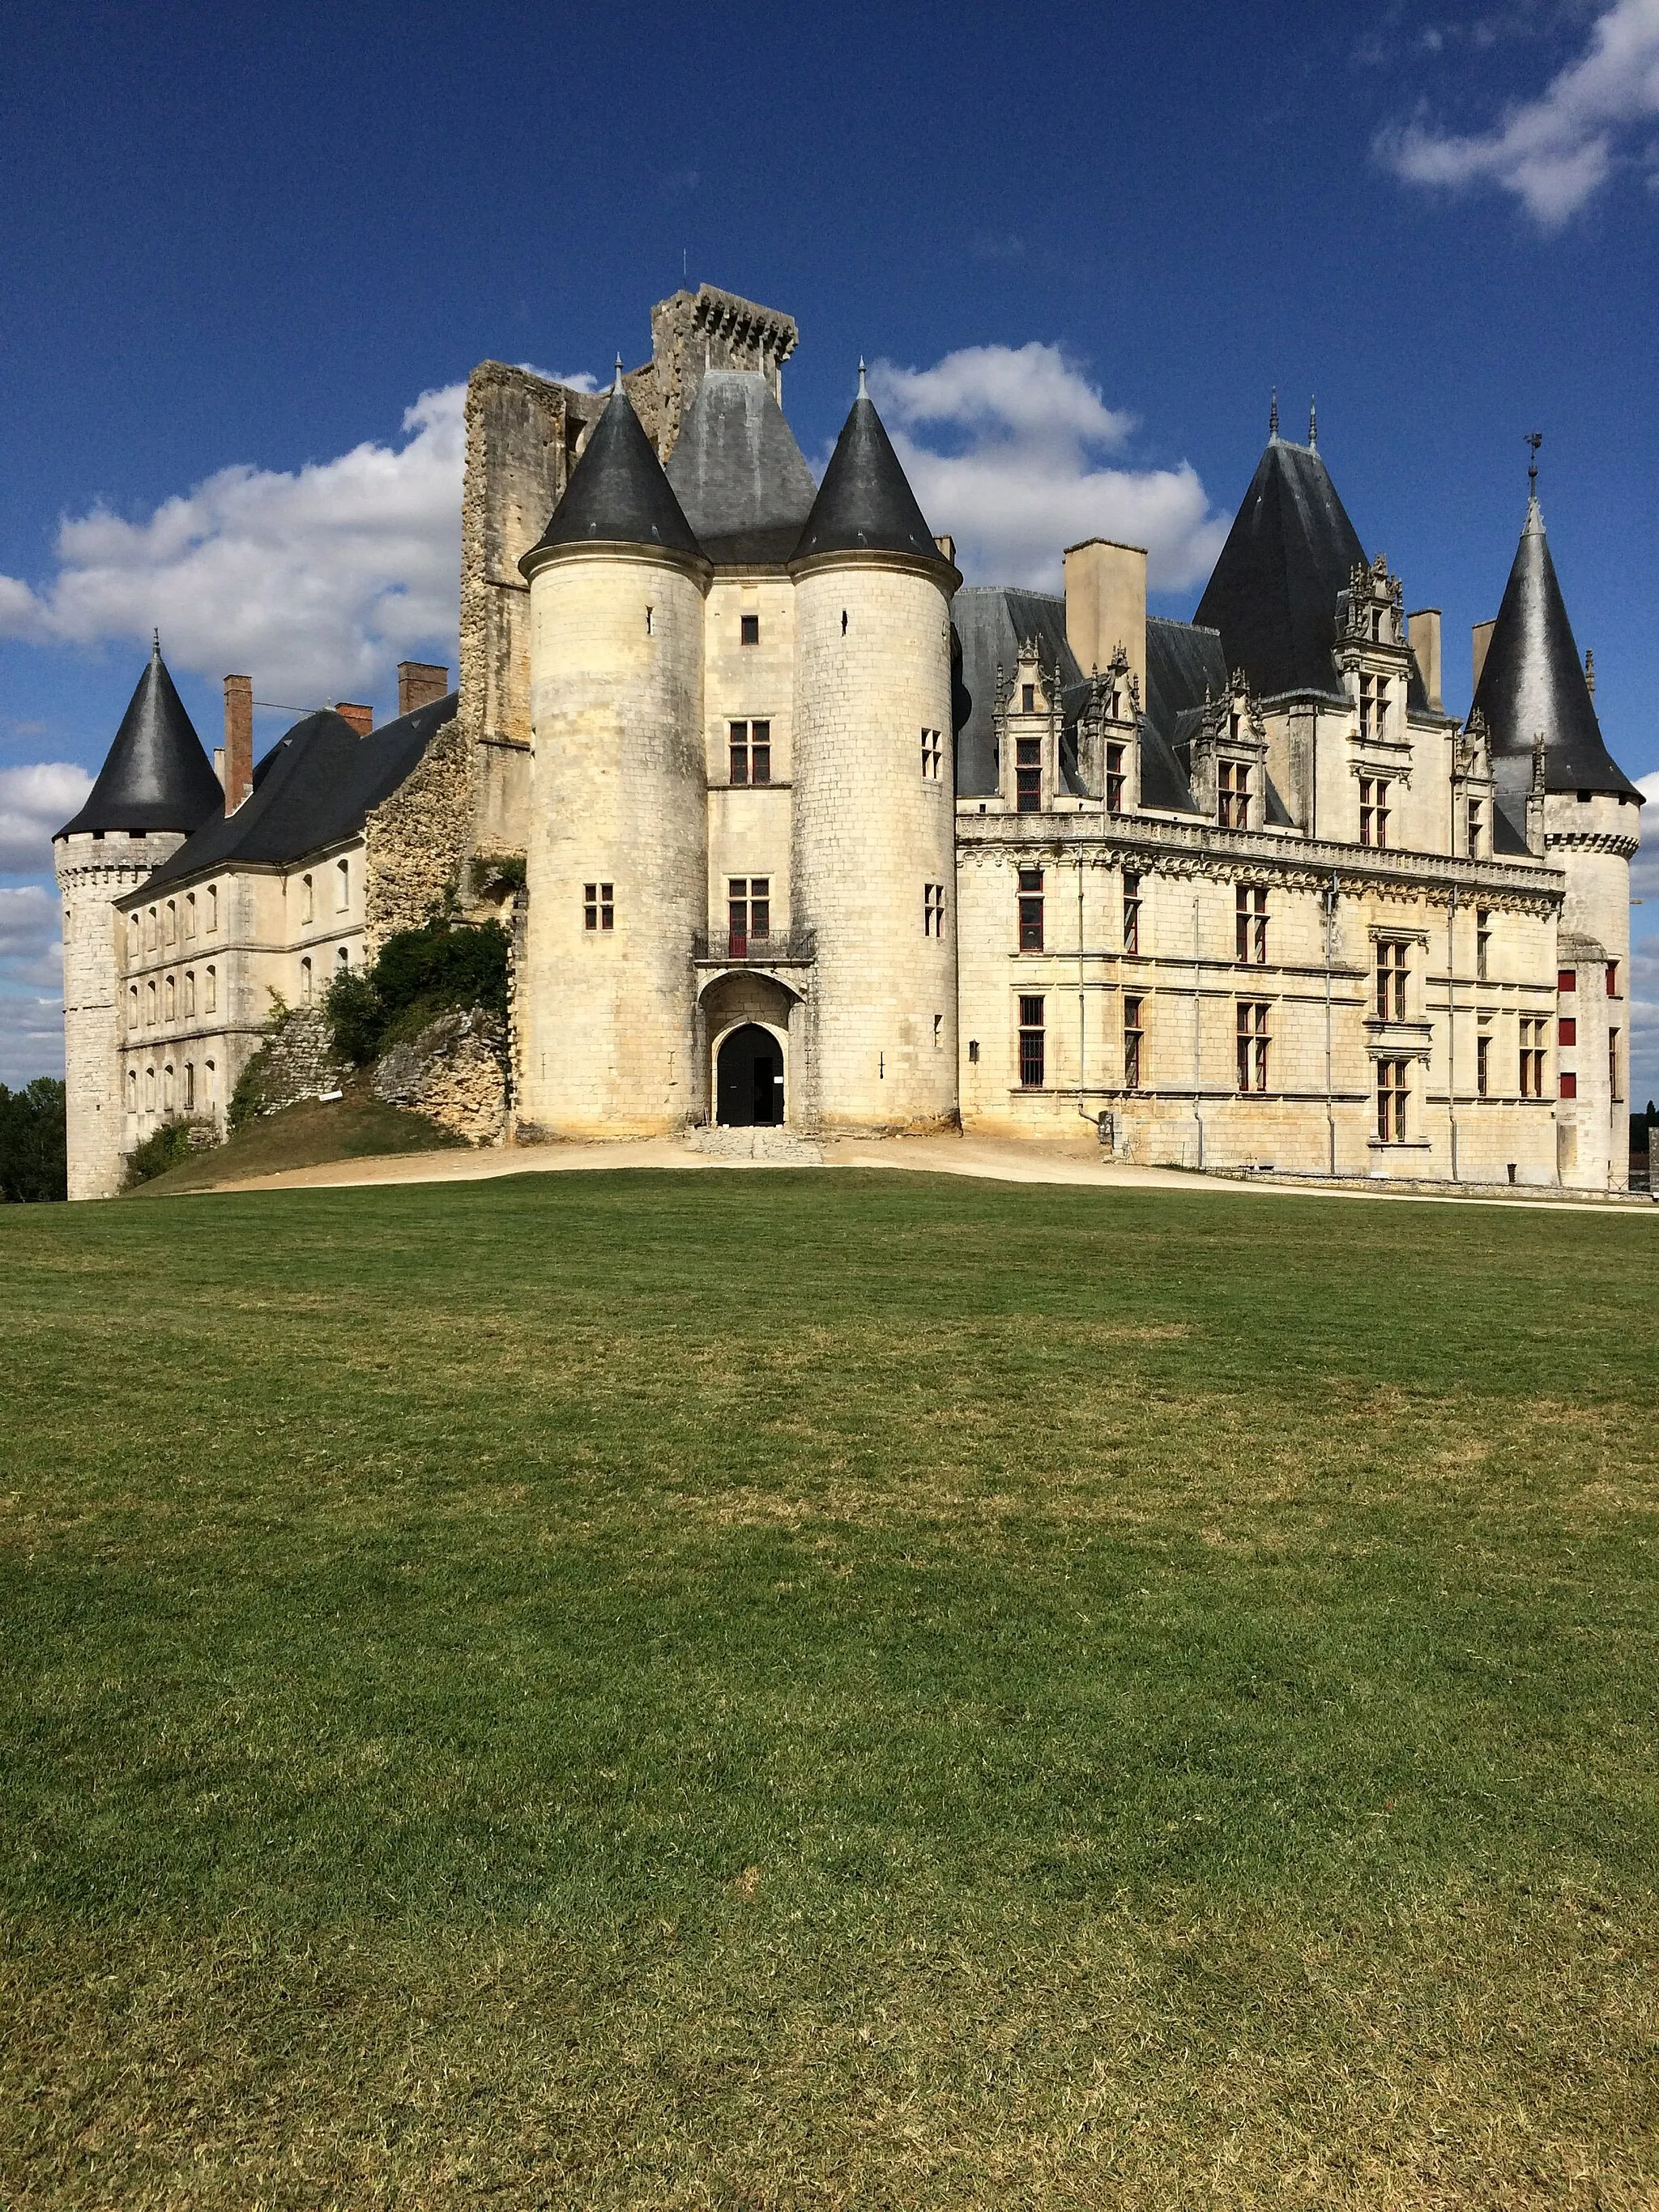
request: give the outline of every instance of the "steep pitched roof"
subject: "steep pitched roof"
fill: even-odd
[[[1258,696],[1267,698],[1301,690],[1338,695],[1341,688],[1333,658],[1337,599],[1365,555],[1318,451],[1273,438],[1266,448],[1195,613],[1194,623],[1219,630],[1229,671],[1243,667]]]
[[[1152,616],[1146,625],[1146,712],[1166,744],[1173,740],[1180,714],[1228,694],[1231,675],[1220,635],[1213,629]]]
[[[1046,665],[1059,665],[1063,692],[1085,680],[1066,639],[1063,597],[997,586],[969,586],[957,592],[952,603],[952,619],[962,645],[962,680],[971,702],[957,733],[957,789],[962,796],[990,796],[999,790],[994,715],[996,672],[999,661],[1012,681],[1022,641],[1036,637]]]
[[[705,373],[682,425],[665,475],[699,543],[714,564],[783,563],[792,556],[817,495],[815,481],[764,376],[758,373],[714,369]]]
[[[1535,497],[1530,499],[1521,539],[1488,647],[1472,708],[1486,719],[1495,775],[1504,790],[1519,793],[1530,786],[1533,740],[1541,732],[1546,743],[1546,788],[1636,795],[1635,787],[1613,760],[1604,743],[1548,548],[1540,510]]]
[[[322,710],[303,718],[280,738],[258,765],[252,795],[230,816],[217,815],[203,824],[146,883],[145,890],[229,865],[283,866],[357,835],[368,811],[392,794],[418,764],[434,735],[457,714],[458,693],[411,711],[363,738],[332,710]]]
[[[519,563],[524,573],[532,574],[542,553],[577,544],[607,544],[653,547],[702,559],[702,550],[627,394],[619,389],[611,393],[539,542]]]
[[[880,550],[908,555],[939,568],[946,568],[872,401],[861,389],[847,418],[795,550],[795,559],[838,551]]]
[[[223,805],[222,790],[161,657],[158,641],[135,690],[100,774],[82,810],[56,836],[117,830],[189,832]]]

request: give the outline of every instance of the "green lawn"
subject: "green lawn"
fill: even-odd
[[[475,1185],[6,1210],[0,1478],[0,2204],[13,2208],[587,2207],[1652,2207],[1659,2184],[1659,1809],[1655,1806],[1656,1239],[1646,1217],[999,1186],[904,1174],[544,1175]]]

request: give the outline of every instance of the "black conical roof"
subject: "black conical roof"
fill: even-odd
[[[796,560],[831,552],[878,550],[907,555],[939,567],[946,567],[872,402],[861,389],[845,422],[795,550]]]
[[[1530,498],[1522,537],[1488,647],[1472,708],[1486,720],[1495,773],[1501,787],[1516,792],[1530,786],[1534,739],[1541,732],[1546,744],[1546,784],[1548,790],[1585,789],[1604,793],[1638,794],[1606,748],[1547,541],[1540,509],[1535,497]]]
[[[224,805],[222,788],[161,657],[158,643],[131,698],[102,769],[82,809],[58,835],[128,830],[191,832]]]
[[[1243,668],[1258,696],[1271,697],[1297,691],[1340,693],[1343,688],[1333,659],[1338,597],[1350,586],[1352,572],[1366,556],[1319,453],[1273,437],[1264,452],[1194,617],[1194,625],[1219,630],[1229,672]]]
[[[575,544],[615,544],[653,547],[702,559],[702,550],[626,392],[614,390],[586,444],[539,543],[520,564],[528,574],[541,552]]]
[[[763,374],[749,371],[714,370],[705,373],[685,416],[665,472],[706,554],[718,565],[782,562],[791,556],[817,494],[815,481]]]

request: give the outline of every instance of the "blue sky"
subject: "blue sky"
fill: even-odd
[[[1271,385],[1295,435],[1316,392],[1322,447],[1363,540],[1445,617],[1448,702],[1468,704],[1469,624],[1496,611],[1525,504],[1525,432],[1542,430],[1541,484],[1552,544],[1581,644],[1595,647],[1603,730],[1632,775],[1659,777],[1659,0],[1525,0],[1487,6],[1157,5],[981,9],[295,7],[251,12],[185,5],[15,11],[0,63],[0,283],[7,308],[0,398],[10,431],[0,526],[0,1080],[57,1066],[54,940],[44,839],[104,753],[157,622],[174,676],[210,744],[226,668],[248,670],[260,700],[363,697],[388,712],[398,657],[453,660],[459,384],[484,356],[597,375],[647,353],[649,306],[689,277],[792,311],[803,333],[784,396],[808,457],[823,457],[866,355],[936,528],[956,530],[977,577],[1042,578],[1082,523],[1151,542],[1163,610],[1187,614],[1263,442]],[[1648,1000],[1659,1002],[1659,870],[1641,883]],[[1659,1091],[1653,1027],[1638,1085]]]

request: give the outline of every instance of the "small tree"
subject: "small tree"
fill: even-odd
[[[14,1091],[0,1084],[0,1202],[39,1202],[64,1200],[67,1197],[66,1090],[63,1081],[42,1076]]]

